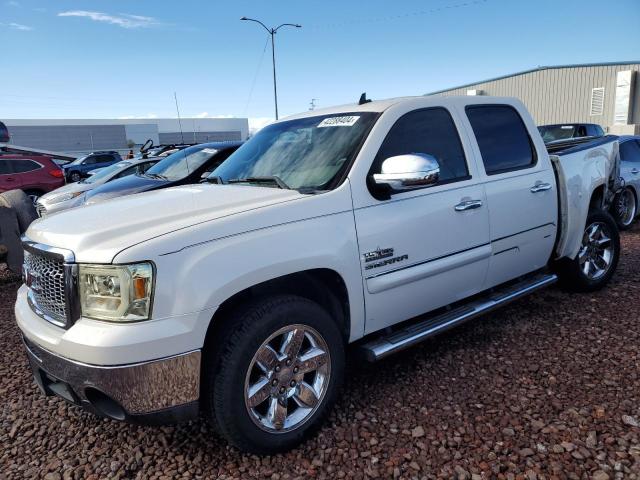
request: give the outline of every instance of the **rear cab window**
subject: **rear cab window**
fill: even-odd
[[[537,162],[536,152],[526,127],[522,119],[516,109],[508,105],[472,105],[465,108],[467,116],[475,136],[480,151],[486,174],[493,175],[534,167]]]
[[[442,107],[435,107],[411,111],[399,118],[390,130],[378,152],[372,166],[370,174],[380,173],[383,161],[391,157],[406,154],[419,153],[433,155],[437,160],[440,167],[440,175],[439,184],[469,179],[470,177],[464,152],[457,128],[448,110]]]

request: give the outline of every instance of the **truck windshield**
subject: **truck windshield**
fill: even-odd
[[[190,147],[172,154],[160,161],[143,174],[147,176],[173,181],[181,180],[189,175],[201,166],[217,153],[217,150],[204,144]]]
[[[574,125],[555,125],[551,126],[544,126],[538,127],[540,133],[545,143],[548,143],[553,141],[570,139],[578,136],[576,131],[577,127]]]
[[[335,177],[351,162],[364,138],[379,115],[373,112],[358,112],[309,117],[281,122],[265,127],[241,147],[211,173],[210,178],[220,179],[225,183],[231,181],[237,183],[245,179],[247,184],[270,186],[269,183],[251,180],[276,177],[290,189],[321,190],[327,189]]]

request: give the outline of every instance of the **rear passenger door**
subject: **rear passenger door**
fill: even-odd
[[[626,184],[631,185],[637,198],[640,198],[639,193],[640,195],[640,141],[633,139],[620,143],[620,150],[621,166],[620,164],[621,175],[625,181]]]
[[[544,157],[539,156],[528,130],[519,112],[511,105],[467,105],[465,112],[476,141],[477,155],[481,160],[481,167],[488,202],[491,245],[491,254],[485,289],[546,266],[551,254],[555,240],[558,213],[556,183],[553,169],[544,151]],[[530,120],[530,128],[536,128]]]
[[[12,161],[9,159],[0,159],[0,192],[6,191],[14,189],[19,189],[21,186],[21,184],[19,176],[14,174],[12,167]]]

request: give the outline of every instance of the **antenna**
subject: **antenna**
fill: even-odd
[[[315,110],[316,104],[317,99],[316,98],[312,98],[309,105],[311,105],[310,106],[309,110],[311,111]]]
[[[372,102],[371,101],[371,100],[366,98],[366,93],[362,93],[359,100],[358,105],[361,105]]]
[[[176,107],[179,124],[179,126],[181,137],[181,143],[184,144],[183,129],[182,131],[181,119],[178,104],[177,95],[175,91],[174,92],[174,96]]]

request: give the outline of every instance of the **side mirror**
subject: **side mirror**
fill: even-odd
[[[388,188],[395,192],[399,192],[422,188],[436,184],[439,180],[440,170],[439,164],[435,157],[429,154],[418,153],[414,153],[389,157],[382,164],[381,173],[372,175],[376,185]]]

